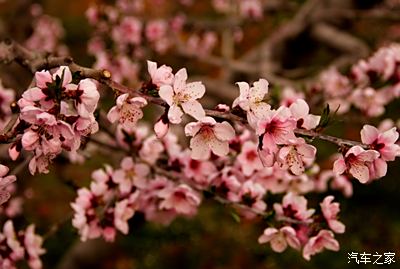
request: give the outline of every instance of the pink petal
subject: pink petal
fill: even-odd
[[[307,103],[302,99],[298,99],[293,103],[291,104],[289,108],[294,118],[298,119],[300,118],[304,118],[309,112],[309,107]]]
[[[280,253],[284,251],[287,247],[287,243],[284,237],[283,237],[280,233],[271,239],[271,247],[275,252]]]
[[[221,123],[216,123],[214,127],[213,128],[214,133],[217,138],[222,141],[228,141],[232,140],[235,136],[235,132],[234,128],[227,122],[225,121]]]
[[[142,177],[142,178],[148,175],[150,171],[150,169],[148,165],[141,163],[135,165],[135,171],[138,177]]]
[[[17,151],[17,147],[14,145],[10,147],[8,151],[8,153],[11,159],[14,161],[19,157],[20,153],[20,151]]]
[[[379,152],[378,152],[374,150],[367,150],[361,153],[357,156],[358,159],[364,162],[371,162],[376,159],[379,158],[380,155]]]
[[[221,141],[216,138],[208,140],[208,144],[213,153],[218,156],[226,156],[229,152],[229,143],[226,141]]]
[[[388,130],[381,134],[381,135],[379,138],[379,142],[383,143],[387,145],[388,144],[393,144],[397,141],[399,137],[399,133],[397,132],[396,127],[391,128],[393,129]]]
[[[134,163],[132,157],[124,157],[126,158],[122,158],[124,159],[122,160],[120,165],[123,170],[128,170],[134,168]]]
[[[39,71],[41,72],[36,72],[35,75],[36,84],[39,88],[43,89],[47,88],[47,83],[51,83],[52,81],[52,77],[50,73],[51,72],[45,71]]]
[[[162,85],[160,88],[159,92],[159,96],[164,100],[168,103],[167,104],[171,106],[174,102],[173,99],[174,93],[173,88],[169,85]]]
[[[9,171],[9,168],[7,166],[0,164],[0,177],[4,177]]]
[[[345,225],[339,221],[337,220],[330,220],[328,223],[330,228],[336,233],[340,234],[345,232]]]
[[[31,130],[27,130],[23,135],[21,140],[23,148],[29,150],[33,150],[32,146],[34,146],[39,140],[39,135],[35,132]]]
[[[155,72],[156,72],[157,68],[157,64],[156,62],[148,61],[147,60],[148,69],[148,73],[149,73],[151,77],[153,77]]]
[[[266,228],[263,233],[259,238],[258,240],[259,244],[263,244],[269,242],[278,232],[279,231],[275,228]]]
[[[168,118],[170,122],[174,124],[178,124],[181,122],[183,114],[184,114],[181,108],[174,104],[172,104],[169,108],[168,114]]]
[[[238,82],[236,83],[239,87],[241,100],[242,99],[247,99],[249,97],[250,87],[248,83],[246,82]]]
[[[252,98],[251,99],[255,101],[259,101],[263,100],[265,96],[268,92],[268,88],[269,84],[267,80],[263,79],[259,79],[259,80],[253,83],[254,87],[253,85],[252,90],[250,94]]]
[[[169,129],[169,124],[164,122],[162,118],[156,122],[154,126],[154,131],[156,134],[157,138],[161,139],[162,138],[167,134]]]
[[[185,89],[184,92],[189,95],[191,99],[198,99],[202,97],[205,93],[205,86],[201,83],[203,82],[193,82],[187,84]]]
[[[386,161],[394,161],[396,157],[400,155],[400,146],[396,144],[389,144],[391,145],[387,145],[382,149],[378,151],[381,153],[381,158],[385,160]]]
[[[134,97],[130,99],[130,104],[135,105],[139,107],[143,107],[147,105],[147,100],[142,97]]]
[[[295,150],[290,150],[288,155],[286,157],[286,161],[289,167],[291,172],[295,175],[299,175],[303,174],[305,170],[303,162],[300,157],[296,152]]]
[[[350,167],[349,171],[353,177],[357,179],[362,183],[366,183],[370,179],[369,174],[369,170],[367,166],[360,164],[355,164]]]
[[[369,125],[364,125],[362,130],[361,131],[361,139],[364,144],[371,144],[378,138],[379,134],[379,133],[378,129],[373,126]]]
[[[190,148],[192,149],[191,158],[197,160],[205,160],[209,158],[210,156],[210,151],[209,147],[206,143],[204,139],[201,135],[195,135],[190,141]]]
[[[205,112],[202,106],[198,101],[194,100],[189,100],[191,101],[185,102],[181,104],[184,112],[192,116],[196,119],[199,120],[204,117],[205,117]]]
[[[286,226],[280,229],[280,230],[285,236],[285,238],[288,244],[293,248],[298,250],[301,248],[301,244],[299,240],[296,235],[296,231],[291,227],[290,226]]]
[[[382,160],[383,159],[377,158],[372,164],[374,168],[375,172],[375,176],[379,178],[380,178],[386,175],[387,171],[387,165],[386,161]]]
[[[119,96],[118,97],[116,101],[117,107],[119,108],[123,106],[123,105],[126,101],[129,96],[129,95],[130,94],[126,93],[124,94],[123,94]]]
[[[201,122],[190,122],[192,123],[188,123],[185,127],[185,135],[188,136],[192,136],[196,135],[199,130],[200,130],[201,126]]]
[[[60,67],[57,71],[57,72],[53,74],[53,79],[55,80],[58,75],[61,78],[63,78],[62,82],[62,86],[64,87],[68,84],[72,82],[72,75],[70,70],[69,67],[65,66],[60,66]]]
[[[251,110],[258,119],[262,118],[265,114],[267,112],[271,110],[271,106],[268,104],[264,102],[259,102],[257,103],[253,103],[255,104],[251,105]],[[249,116],[249,112],[247,115]]]
[[[317,150],[314,146],[308,144],[304,144],[296,147],[297,151],[302,157],[309,158],[311,159],[315,157]]]
[[[311,130],[317,127],[320,121],[321,116],[311,115],[312,114],[308,115],[304,118],[304,123],[303,121],[302,127],[308,130]]]
[[[333,168],[333,172],[338,175],[343,174],[345,171],[347,167],[346,168],[346,164],[344,159],[342,156],[334,162]]]
[[[34,102],[37,101],[41,100],[45,98],[46,98],[46,96],[42,91],[42,89],[35,87],[27,90],[22,94],[22,98],[26,99],[26,100]]]
[[[111,108],[107,115],[107,119],[112,123],[113,123],[118,120],[120,116],[119,117],[119,113],[118,110],[116,106],[115,106]]]
[[[174,92],[177,93],[178,93],[185,90],[186,86],[187,75],[186,68],[182,68],[176,73],[174,83]]]

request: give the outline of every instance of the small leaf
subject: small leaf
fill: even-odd
[[[240,223],[241,221],[241,219],[239,215],[235,212],[231,211],[230,214],[234,220],[235,222]]]

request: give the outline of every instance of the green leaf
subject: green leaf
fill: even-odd
[[[241,218],[240,217],[236,212],[232,211],[231,210],[230,214],[234,220],[235,222],[239,223],[241,222]]]

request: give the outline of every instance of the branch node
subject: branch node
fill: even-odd
[[[111,77],[111,72],[105,69],[102,71],[102,77],[106,79],[110,79]]]

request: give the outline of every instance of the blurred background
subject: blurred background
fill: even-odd
[[[100,240],[81,243],[69,220],[72,213],[69,203],[75,199],[74,186],[87,186],[92,171],[112,161],[106,152],[90,159],[83,165],[73,165],[60,158],[54,163],[50,174],[31,177],[26,170],[19,174],[17,194],[24,196],[23,214],[16,217],[16,224],[35,223],[40,234],[45,234],[47,252],[43,257],[45,268],[97,268],[101,269],[150,268],[164,269],[175,268],[211,269],[236,268],[375,268],[379,267],[400,268],[400,178],[399,160],[389,163],[388,175],[365,186],[353,181],[354,192],[352,197],[346,199],[341,192],[333,191],[323,194],[311,194],[307,196],[314,207],[328,194],[333,194],[341,205],[340,219],[346,226],[346,234],[336,236],[341,246],[340,252],[326,251],[313,257],[310,262],[305,261],[297,251],[288,250],[282,254],[273,253],[268,245],[259,245],[256,240],[266,226],[259,220],[238,222],[232,215],[232,209],[208,200],[204,202],[197,216],[192,219],[178,218],[168,227],[146,222],[139,213],[130,222],[129,236],[120,236],[113,245]],[[186,66],[191,79],[204,81],[207,87],[206,105],[210,107],[221,102],[228,104],[239,94],[233,84],[237,81],[253,81],[263,76],[270,81],[272,92],[279,92],[281,85],[287,84],[302,90],[326,67],[333,65],[346,72],[351,64],[361,58],[370,56],[377,48],[400,40],[400,1],[366,0],[276,0],[261,1],[263,8],[262,14],[233,15],[216,10],[210,1],[145,1],[137,15],[142,20],[179,18],[183,16],[188,23],[178,37],[171,35],[166,50],[145,42],[140,50],[130,51],[128,57],[133,61],[124,66],[135,67],[135,72],[119,78],[121,82],[134,86],[147,79],[145,60],[150,59],[172,66],[176,70]],[[102,37],[111,54],[121,53],[114,45],[107,43],[107,31],[102,31],[100,22],[89,23],[87,10],[90,6],[113,5],[115,1],[57,1],[1,0],[0,5],[0,38],[10,37],[35,50],[45,49],[50,53],[70,55],[82,66],[105,65],[94,50],[96,37]],[[359,111],[349,112],[333,127],[327,130],[331,134],[359,141],[359,131],[366,122],[376,125],[384,118],[398,119],[400,104],[397,99],[388,106],[384,116],[377,118],[358,117]],[[0,75],[3,85],[20,93],[29,86],[32,75],[16,64],[0,65]],[[384,253],[394,251],[396,263],[391,265],[356,264],[348,259],[349,252]],[[335,150],[331,145],[316,142],[321,165]],[[196,46],[210,30],[215,30],[215,40],[200,44],[211,46],[201,54]],[[112,93],[102,97],[106,107],[113,103]],[[320,113],[324,106],[317,102],[312,108],[313,112]],[[146,118],[155,117],[155,112],[147,111]],[[7,156],[2,153],[2,163]],[[326,161],[327,168],[332,164]],[[119,68],[125,67],[119,62]],[[248,65],[241,65],[244,60]]]

